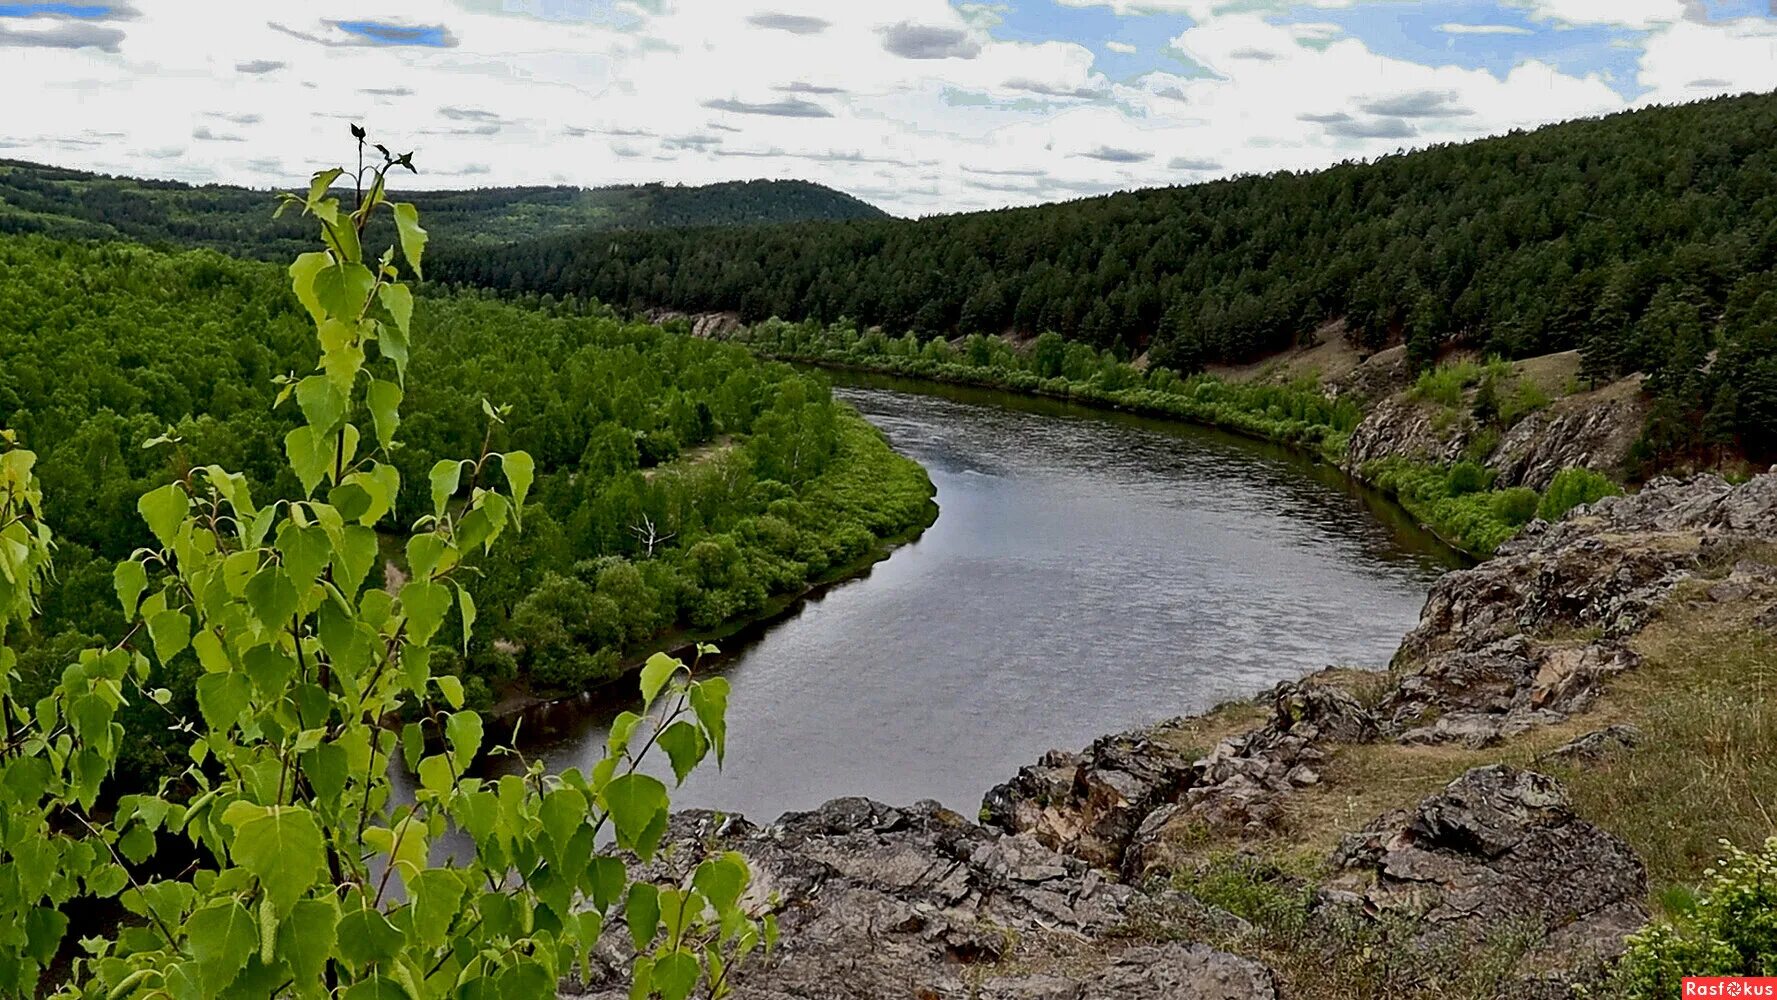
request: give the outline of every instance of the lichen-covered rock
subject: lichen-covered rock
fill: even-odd
[[[1415,919],[1422,941],[1482,942],[1505,928],[1531,928],[1543,938],[1535,953],[1542,960],[1573,966],[1621,952],[1623,937],[1645,922],[1646,875],[1642,863],[1624,842],[1576,817],[1561,786],[1545,775],[1500,765],[1472,770],[1410,811],[1388,814],[1344,842],[1333,858],[1348,874],[1333,886],[1334,899],[1359,900],[1362,912],[1374,915],[1392,914]]]
[[[1598,761],[1623,750],[1633,749],[1641,744],[1644,735],[1638,727],[1626,724],[1617,724],[1582,735],[1543,755],[1540,759],[1572,764],[1581,764]]]
[[[1138,826],[1155,810],[1177,800],[1195,778],[1194,761],[1147,730],[1102,737],[1079,755],[1052,750],[1038,764],[1021,769],[1016,777],[986,793],[981,816],[985,824],[1012,833],[1028,833],[1047,846],[1104,868],[1116,869]]]
[[[840,799],[811,812],[789,814],[767,828],[701,811],[674,815],[664,851],[640,872],[659,881],[683,880],[710,852],[734,850],[746,856],[754,875],[746,900],[756,905],[776,894],[782,939],[773,957],[750,960],[737,973],[734,996],[743,1000],[839,1000],[889,998],[1032,1000],[1275,1000],[1272,976],[1263,966],[1195,943],[1144,945],[1116,934],[1134,908],[1151,900],[1131,887],[1116,883],[1078,859],[1057,855],[1028,836],[996,835],[931,802],[900,809],[862,799]],[[626,933],[616,928],[601,942],[596,982],[573,986],[566,994],[617,999],[628,995],[621,976],[629,957]]]
[[[1450,464],[1462,460],[1468,448],[1472,422],[1452,419],[1448,410],[1440,406],[1417,402],[1404,395],[1396,395],[1379,402],[1351,433],[1347,446],[1346,461],[1348,469],[1360,470],[1370,462],[1393,458],[1440,464]]]
[[[1647,401],[1640,390],[1640,377],[1636,376],[1600,391],[1559,400],[1548,408],[1529,414],[1505,433],[1485,463],[1498,474],[1497,486],[1527,486],[1541,491],[1546,490],[1558,472],[1569,467],[1582,467],[1613,475],[1623,468],[1630,448],[1638,438],[1646,418]]]

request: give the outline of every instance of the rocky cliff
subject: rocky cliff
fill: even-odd
[[[1195,719],[1102,738],[1081,752],[1053,751],[986,795],[979,824],[928,802],[901,809],[863,800],[842,800],[762,826],[697,812],[675,818],[671,849],[649,874],[680,880],[711,850],[739,850],[754,866],[754,900],[778,899],[783,945],[773,958],[746,966],[734,995],[769,1000],[885,997],[1077,1000],[1253,1000],[1293,995],[1289,979],[1227,943],[1252,940],[1246,920],[1195,890],[1207,843],[1243,848],[1293,836],[1339,781],[1332,765],[1352,754],[1386,755],[1508,746],[1524,733],[1581,723],[1603,690],[1642,662],[1631,641],[1677,592],[1705,587],[1704,600],[1743,606],[1776,629],[1777,474],[1734,486],[1716,477],[1657,481],[1641,492],[1578,509],[1558,524],[1536,523],[1489,562],[1442,578],[1388,673],[1362,685],[1334,674],[1281,685],[1233,718],[1259,718],[1198,753],[1187,736],[1209,732]],[[1342,942],[1401,949],[1407,967],[1453,954],[1463,968],[1508,930],[1523,942],[1497,971],[1504,995],[1561,996],[1621,949],[1624,936],[1647,920],[1648,874],[1629,844],[1585,818],[1557,779],[1536,768],[1498,762],[1466,769],[1427,796],[1339,824],[1312,883],[1286,872],[1266,876],[1279,899],[1294,899],[1291,946],[1331,964]],[[1632,725],[1590,731],[1537,759],[1570,762],[1609,753],[1641,738]],[[574,995],[618,998],[626,956],[622,933],[609,935],[595,982],[575,985]],[[1349,803],[1370,789],[1344,788]]]

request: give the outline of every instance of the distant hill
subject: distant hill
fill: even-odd
[[[1459,346],[1516,358],[1580,349],[1587,377],[1602,380],[1641,370],[1664,405],[1649,438],[1661,448],[1726,445],[1741,437],[1777,444],[1777,95],[1759,94],[1641,110],[1301,173],[1279,172],[1018,209],[907,220],[802,223],[736,232],[650,230],[601,239],[547,237],[491,253],[441,254],[432,277],[515,292],[587,295],[622,308],[664,307],[687,312],[735,311],[747,322],[769,317],[882,326],[891,337],[1050,332],[1187,372],[1215,362],[1247,362],[1289,348],[1336,319],[1370,350],[1403,340],[1420,366]]]
[[[590,189],[569,187],[521,187],[401,192],[398,198],[418,204],[429,228],[456,244],[497,246],[508,242],[588,232],[676,227],[716,227],[811,221],[874,220],[887,218],[886,213],[853,196],[810,182],[753,180],[692,187],[655,184]],[[272,223],[273,192],[226,185],[191,185],[178,182],[117,177],[0,158],[0,232],[38,232],[62,238],[124,239],[153,245],[208,248],[239,256],[283,261],[309,248],[312,224],[287,217]]]

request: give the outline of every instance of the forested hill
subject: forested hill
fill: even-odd
[[[1300,174],[1282,173],[1114,195],[1034,208],[901,221],[793,225],[738,233],[657,230],[599,239],[555,238],[489,253],[442,254],[433,276],[514,291],[586,294],[619,306],[738,311],[745,318],[840,319],[923,335],[1051,331],[1188,370],[1204,362],[1245,360],[1284,348],[1326,320],[1342,317],[1371,346],[1404,337],[1420,360],[1455,342],[1514,357],[1582,347],[1594,375],[1647,369],[1676,394],[1717,346],[1728,364],[1757,361],[1777,338],[1777,297],[1754,309],[1777,278],[1777,95],[1753,95],[1637,111]],[[1702,410],[1746,404],[1709,397],[1718,386],[1689,386],[1688,404]],[[1777,420],[1777,371],[1768,371],[1763,406]]]
[[[432,227],[449,242],[491,246],[543,236],[606,230],[749,225],[817,220],[883,219],[886,213],[850,195],[811,182],[754,180],[691,187],[656,184],[589,189],[570,187],[519,187],[403,192],[400,197],[417,205]],[[268,221],[275,203],[270,192],[240,187],[113,177],[12,160],[0,160],[0,233],[38,232],[63,238],[122,239],[170,247],[202,247],[240,256],[283,261],[307,249],[308,227],[294,218]]]

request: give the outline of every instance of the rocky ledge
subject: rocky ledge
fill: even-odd
[[[774,958],[746,966],[734,995],[762,1000],[892,997],[1075,1000],[1166,998],[1229,1000],[1278,997],[1278,981],[1265,966],[1196,941],[1242,923],[1158,878],[1189,863],[1174,851],[1211,833],[1234,839],[1273,835],[1296,795],[1322,784],[1327,760],[1352,745],[1456,743],[1478,748],[1586,710],[1608,677],[1639,665],[1627,643],[1683,581],[1707,576],[1712,600],[1756,602],[1777,623],[1777,570],[1761,561],[1777,551],[1776,473],[1736,486],[1714,477],[1657,481],[1640,493],[1579,509],[1559,524],[1534,524],[1488,563],[1443,577],[1398,653],[1381,696],[1365,699],[1315,678],[1279,686],[1262,698],[1262,722],[1198,755],[1187,752],[1186,720],[1101,739],[1079,753],[1054,751],[986,795],[979,825],[929,802],[899,809],[860,799],[839,800],[763,827],[702,812],[677,815],[655,877],[681,880],[709,851],[739,850],[755,869],[754,901],[778,900],[783,943]],[[1473,769],[1411,808],[1378,816],[1342,841],[1325,861],[1334,878],[1313,890],[1308,930],[1368,923],[1429,953],[1521,927],[1534,943],[1515,968],[1520,995],[1566,995],[1571,974],[1621,950],[1623,937],[1645,920],[1646,871],[1627,845],[1576,815],[1556,780],[1534,771],[1497,766]],[[1547,755],[1582,762],[1634,745],[1641,733],[1620,725],[1579,738]],[[620,998],[625,935],[616,931],[602,949],[602,974],[572,995]]]
[[[839,799],[811,812],[788,814],[766,828],[703,811],[675,815],[661,859],[642,871],[658,881],[683,881],[710,852],[735,850],[746,856],[755,877],[747,898],[755,906],[775,897],[782,938],[774,956],[742,965],[732,995],[743,1000],[877,1000],[884,997],[953,1000],[1273,1000],[1277,995],[1271,972],[1257,963],[1192,942],[1145,942],[1128,930],[1164,910],[1194,907],[1189,897],[1169,892],[1149,894],[1119,883],[1083,861],[1045,849],[1033,836],[992,833],[931,802],[900,809],[863,799]],[[564,995],[614,1000],[629,996],[621,974],[629,959],[625,934],[610,934],[601,945],[603,980]]]

